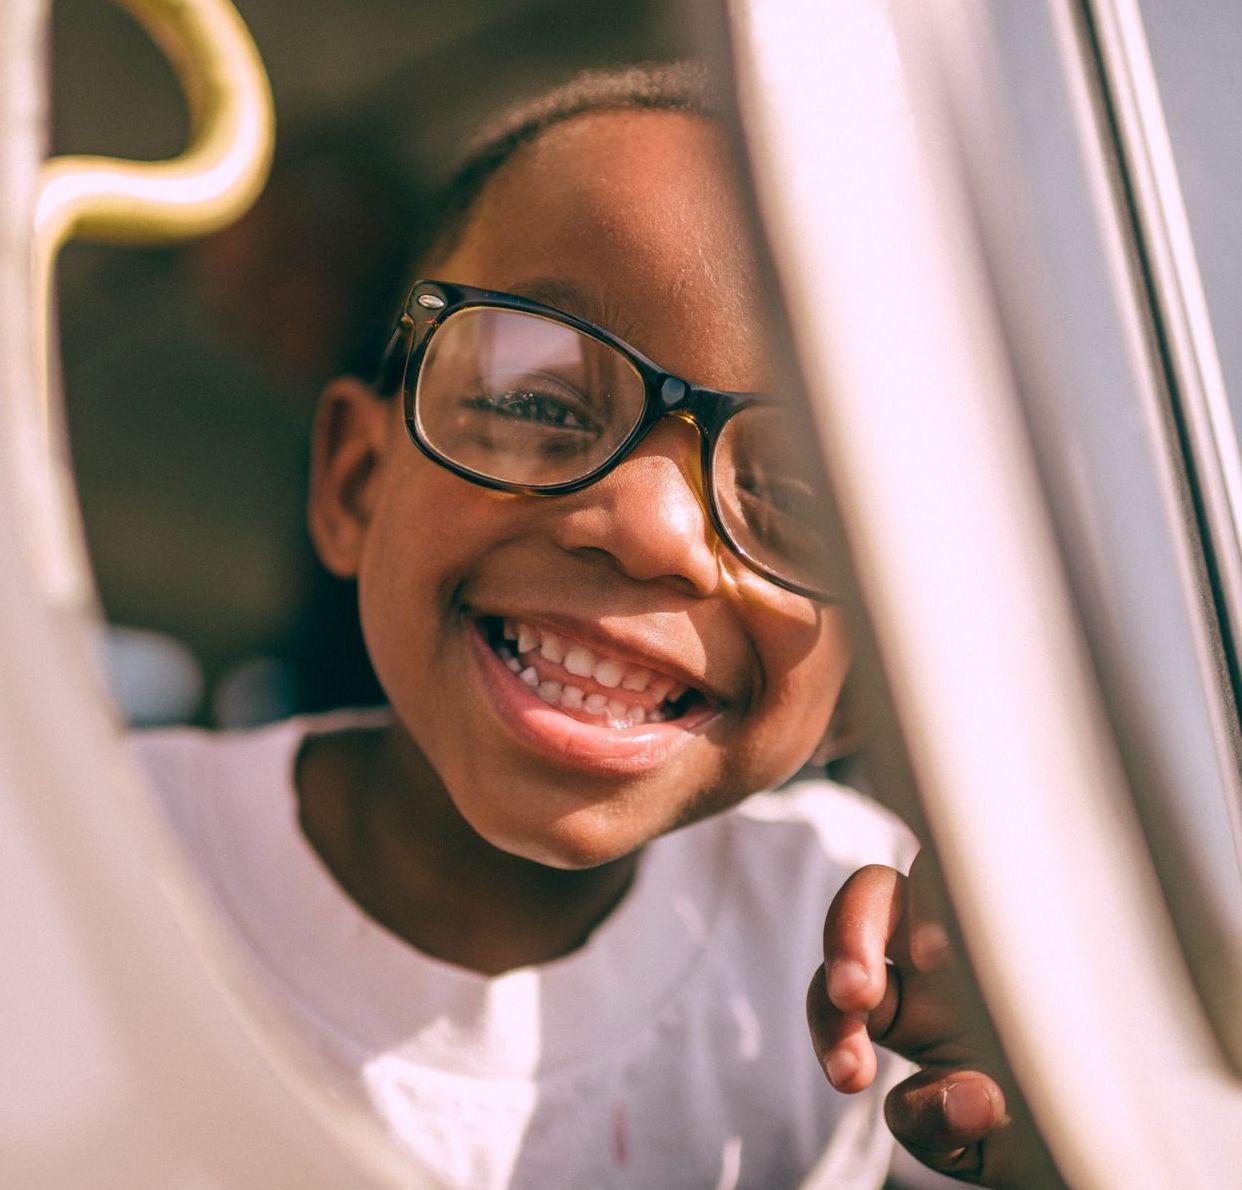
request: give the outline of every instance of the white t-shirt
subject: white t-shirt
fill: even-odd
[[[893,1148],[881,1117],[882,1094],[908,1069],[885,1054],[876,1088],[852,1098],[833,1093],[813,1058],[803,1012],[806,985],[821,956],[822,917],[847,874],[868,861],[907,867],[913,842],[900,824],[860,796],[822,781],[794,785],[658,840],[645,849],[631,890],[580,950],[550,963],[487,977],[425,956],[370,919],[339,887],[300,832],[292,770],[305,734],[365,722],[357,714],[290,721],[248,733],[215,734],[184,729],[138,736],[139,754],[207,885],[252,954],[258,973],[320,1056],[339,1093],[364,1097],[420,1165],[454,1188],[780,1188],[804,1184],[869,1189],[881,1185]]]

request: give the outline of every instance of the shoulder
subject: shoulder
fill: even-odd
[[[863,795],[823,779],[799,781],[772,792],[754,795],[733,809],[669,838],[680,879],[691,887],[708,887],[717,923],[734,944],[752,953],[763,950],[773,970],[791,959],[805,991],[804,967],[808,973],[818,959],[824,916],[835,894],[854,871],[868,864],[882,864],[907,871],[917,849],[917,840],[898,818]]]
[[[912,832],[899,818],[863,794],[823,778],[799,779],[777,790],[756,794],[744,801],[729,816],[732,831],[744,847],[762,851],[770,861],[773,854],[806,852],[848,872],[875,862],[907,871],[919,846]]]
[[[801,950],[805,941],[793,941],[802,932],[817,946],[827,908],[845,881],[860,867],[876,863],[907,871],[917,849],[915,837],[895,816],[859,793],[824,780],[801,781],[772,792],[755,795],[721,817],[712,831],[716,863],[723,876],[724,904],[751,937],[761,936],[770,927]]]
[[[703,940],[695,968],[683,977],[676,993],[677,1040],[663,1039],[671,1064],[707,1074],[684,1097],[695,1103],[720,1097],[735,1120],[776,1120],[771,1132],[747,1135],[742,1147],[758,1170],[808,1170],[820,1159],[830,1172],[814,1184],[878,1185],[893,1146],[882,1117],[883,1092],[901,1076],[901,1064],[884,1056],[879,1083],[861,1097],[843,1097],[832,1090],[815,1060],[805,1027],[805,1001],[808,982],[823,956],[822,934],[826,911],[840,887],[856,869],[872,862],[907,868],[916,848],[914,837],[895,816],[857,792],[821,779],[798,781],[776,791],[754,795],[731,810],[687,829],[678,857],[680,886],[666,895],[670,919],[679,918]],[[694,892],[705,885],[712,891],[710,913],[692,914]],[[793,1185],[798,1179],[786,1172],[779,1176],[751,1176],[747,1185]],[[675,935],[675,921],[652,932],[661,948]]]
[[[153,782],[161,792],[183,788],[215,770],[227,769],[271,753],[290,751],[299,744],[306,728],[297,720],[287,720],[252,730],[234,731],[213,731],[201,728],[179,727],[135,732],[127,737],[127,745]]]
[[[183,818],[189,806],[206,798],[245,797],[245,790],[260,786],[288,787],[297,756],[308,735],[379,725],[387,720],[387,711],[346,711],[293,718],[247,730],[220,731],[183,727],[136,732],[127,737],[127,745],[146,774],[163,804],[176,820]]]

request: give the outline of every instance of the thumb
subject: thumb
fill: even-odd
[[[976,1183],[983,1174],[986,1143],[993,1134],[1008,1123],[1003,1092],[993,1080],[981,1073],[966,1071],[945,1072],[931,1069],[920,1072],[895,1087],[885,1102],[885,1118],[896,1139],[915,1157],[935,1171]]]

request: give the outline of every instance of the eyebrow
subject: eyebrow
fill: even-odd
[[[636,327],[635,320],[617,304],[608,300],[597,290],[584,288],[564,279],[552,277],[538,277],[521,281],[511,286],[511,291],[529,299],[544,304],[600,326],[620,338],[627,339]]]

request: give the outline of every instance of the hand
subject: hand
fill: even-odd
[[[986,1072],[991,1037],[954,962],[951,942],[936,913],[928,862],[920,854],[908,879],[890,868],[875,866],[860,869],[845,883],[830,907],[824,929],[825,964],[816,972],[808,992],[808,1018],[816,1051],[832,1085],[846,1094],[861,1091],[874,1081],[877,1062],[873,1041],[916,1062],[922,1069],[890,1092],[884,1110],[892,1133],[916,1158],[938,1172],[990,1187],[1047,1184],[1044,1160],[1019,1160],[1018,1143],[1000,1084]],[[1021,1141],[1028,1145],[1034,1134],[1028,1132]]]

